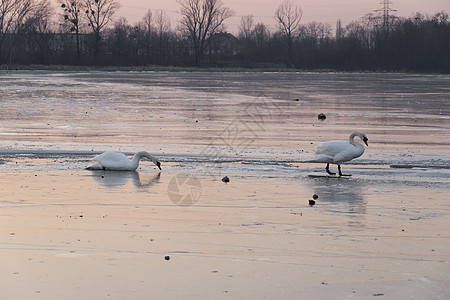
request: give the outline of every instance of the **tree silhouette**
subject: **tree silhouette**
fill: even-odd
[[[188,36],[190,42],[191,42],[194,55],[194,60],[196,65],[200,65],[204,55],[208,39],[217,33],[227,18],[234,16],[235,12],[232,10],[224,6],[222,0],[176,0],[182,6],[180,11],[182,16],[181,23],[182,28]]]
[[[159,53],[159,62],[162,63],[164,62],[164,59],[167,53],[165,43],[168,37],[168,32],[169,34],[171,24],[166,12],[162,11],[163,10],[158,10],[155,14],[155,27],[157,36]]]
[[[76,63],[79,64],[81,55],[80,51],[80,27],[82,15],[82,5],[81,0],[64,0],[61,6],[64,12],[63,17],[65,22],[69,24],[70,28],[70,32],[75,32],[76,46]]]
[[[275,13],[275,17],[279,25],[279,27],[282,33],[286,38],[288,43],[288,60],[289,66],[292,66],[293,57],[292,54],[293,41],[296,34],[299,28],[301,17],[302,19],[302,11],[300,7],[293,5],[291,1],[286,0],[280,5]]]
[[[111,20],[114,14],[119,7],[119,3],[114,0],[84,0],[85,14],[88,20],[89,25],[94,33],[94,63],[97,64],[98,62],[98,56],[100,52],[101,32],[108,24]]]
[[[29,15],[39,6],[36,0],[2,0],[0,4],[0,64],[3,59],[3,49],[6,38],[9,37],[9,47],[8,51],[9,61],[12,62],[13,58],[14,51],[17,39],[19,33],[23,27],[27,17]]]
[[[113,15],[118,6],[115,0],[60,0],[62,20],[59,27],[53,26],[55,20],[49,0],[0,0],[0,64],[64,64],[75,61],[75,53],[80,63],[102,66],[146,66],[150,64],[184,66],[195,64],[201,67],[207,56],[209,65],[219,66],[279,68],[292,67],[303,69],[331,69],[347,71],[359,70],[382,71],[440,72],[450,73],[450,25],[448,13],[443,11],[430,15],[418,13],[408,18],[397,17],[389,24],[389,30],[385,27],[383,15],[371,13],[344,26],[338,20],[334,37],[331,24],[312,21],[306,24],[300,24],[301,10],[288,1],[281,4],[275,14],[279,21],[279,28],[272,30],[262,22],[255,25],[252,15],[242,17],[238,37],[224,31],[224,21],[235,13],[226,7],[220,0],[178,0],[181,5],[182,18],[176,30],[171,30],[169,19],[164,11],[149,11],[138,24],[129,24],[125,18],[119,18],[110,26]],[[80,40],[75,50],[76,25],[81,26],[79,33]],[[83,29],[84,23],[89,23],[90,33]]]

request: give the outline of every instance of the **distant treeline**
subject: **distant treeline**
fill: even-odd
[[[351,71],[356,70],[387,71],[432,72],[450,73],[450,24],[447,12],[439,12],[432,16],[426,16],[420,13],[410,18],[395,18],[391,16],[389,20],[371,13],[343,27],[338,20],[335,33],[330,24],[315,22],[304,24],[300,23],[289,32],[281,26],[274,30],[262,23],[253,24],[253,16],[242,17],[238,35],[227,33],[222,25],[205,35],[204,41],[196,40],[193,32],[180,24],[175,31],[163,11],[153,12],[149,10],[141,22],[131,26],[124,17],[96,29],[94,23],[86,27],[81,26],[82,17],[72,14],[81,10],[68,6],[82,3],[75,1],[62,1],[61,10],[56,14],[47,0],[36,1],[34,10],[30,8],[29,14],[6,27],[4,20],[0,20],[0,65],[25,65],[29,64],[99,66],[143,66],[152,65],[175,66],[267,68],[326,69]],[[94,5],[106,0],[84,0]],[[94,15],[95,8],[86,11],[87,16]],[[230,10],[227,17],[235,13]],[[59,21],[54,22],[56,15]]]

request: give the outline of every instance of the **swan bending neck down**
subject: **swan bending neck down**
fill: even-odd
[[[161,170],[160,162],[153,156],[149,153],[145,151],[141,151],[136,153],[130,161],[123,153],[108,151],[96,156],[92,159],[93,163],[86,168],[90,170],[105,170],[128,171],[135,171],[139,164],[140,159],[144,157],[149,159]]]
[[[339,176],[352,176],[350,175],[342,174],[340,165],[344,162],[349,161],[355,158],[359,157],[364,153],[365,149],[363,145],[354,141],[354,137],[358,136],[368,147],[368,140],[367,136],[363,133],[359,132],[353,132],[349,137],[348,142],[343,140],[337,140],[324,142],[318,145],[315,151],[316,155],[312,158],[304,162],[314,162],[327,163],[326,170],[329,175],[335,175],[336,173],[331,172],[329,169],[329,164],[332,163],[338,165]]]

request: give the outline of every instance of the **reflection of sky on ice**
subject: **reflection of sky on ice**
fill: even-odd
[[[329,178],[325,178],[320,180],[313,180],[308,183],[313,186],[313,192],[319,196],[318,201],[326,206],[329,211],[341,214],[365,214],[365,203],[363,191],[365,184],[361,184],[359,181],[347,179]]]
[[[212,297],[222,298],[217,286],[228,287],[224,297],[246,298],[236,290],[247,291],[250,286],[261,293],[252,298],[280,298],[280,290],[285,298],[368,298],[381,294],[397,300],[409,293],[417,299],[438,298],[446,294],[448,239],[449,139],[449,75],[301,73],[144,73],[119,72],[71,73],[37,72],[0,72],[0,156],[1,172],[0,204],[2,208],[2,271],[0,278],[14,295],[25,292],[21,298],[28,299],[39,294],[52,298],[51,290],[80,298],[101,298],[111,291],[111,297],[146,298],[159,295],[139,294],[135,291],[169,291],[173,297],[184,298],[187,291],[196,297],[199,284],[209,287]],[[311,157],[317,144],[325,140],[344,139],[356,128],[369,136],[369,146],[362,157],[342,166],[344,173],[353,174],[350,178],[325,178],[325,164],[300,163],[302,159]],[[137,172],[88,171],[84,169],[95,155],[107,150],[124,152],[129,155],[141,150],[149,151],[162,160],[162,173],[150,162],[143,161]],[[307,205],[313,194],[319,195],[314,206]],[[87,287],[85,293],[77,294],[73,286]],[[328,116],[323,122],[316,119],[320,111]],[[230,183],[220,181],[226,174]],[[163,259],[169,253],[170,261]]]
[[[326,214],[331,214],[340,217],[346,218],[349,226],[355,227],[355,230],[359,230],[366,226],[366,219],[365,215],[367,211],[367,201],[364,192],[368,190],[369,183],[345,178],[331,178],[324,177],[311,179],[306,183],[312,187],[313,193],[318,195],[315,208],[318,209]]]
[[[148,188],[159,182],[160,177],[161,173],[159,173],[146,180],[141,180],[141,176],[139,172],[133,171],[110,171],[96,170],[92,172],[92,177],[102,186],[109,188],[119,188],[124,185],[131,180],[134,186],[140,188]]]
[[[449,107],[448,102],[450,77],[445,75],[379,74],[371,73],[231,73],[187,72],[77,72],[68,73],[23,71],[10,73],[0,72],[2,96],[0,113],[3,129],[0,133],[2,153],[19,149],[44,151],[73,150],[73,155],[81,155],[75,151],[95,150],[99,152],[107,150],[130,152],[146,149],[168,162],[198,163],[209,164],[208,172],[222,164],[242,164],[244,170],[250,166],[295,165],[300,173],[306,169],[321,173],[324,166],[318,164],[305,166],[297,163],[314,155],[314,149],[320,142],[333,139],[347,139],[350,132],[356,130],[364,131],[369,136],[369,144],[363,156],[343,166],[344,170],[352,168],[351,172],[364,176],[398,173],[415,176],[419,174],[432,177],[442,177],[450,164],[448,157]],[[328,116],[324,122],[316,120],[320,111]],[[406,168],[431,168],[436,171],[423,172]],[[383,169],[363,169],[366,165],[383,166]],[[400,168],[387,170],[389,164]],[[354,171],[352,165],[359,166]]]

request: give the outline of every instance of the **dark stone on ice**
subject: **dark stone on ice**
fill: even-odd
[[[321,113],[318,115],[318,119],[322,121],[326,119],[326,118],[325,114]]]

